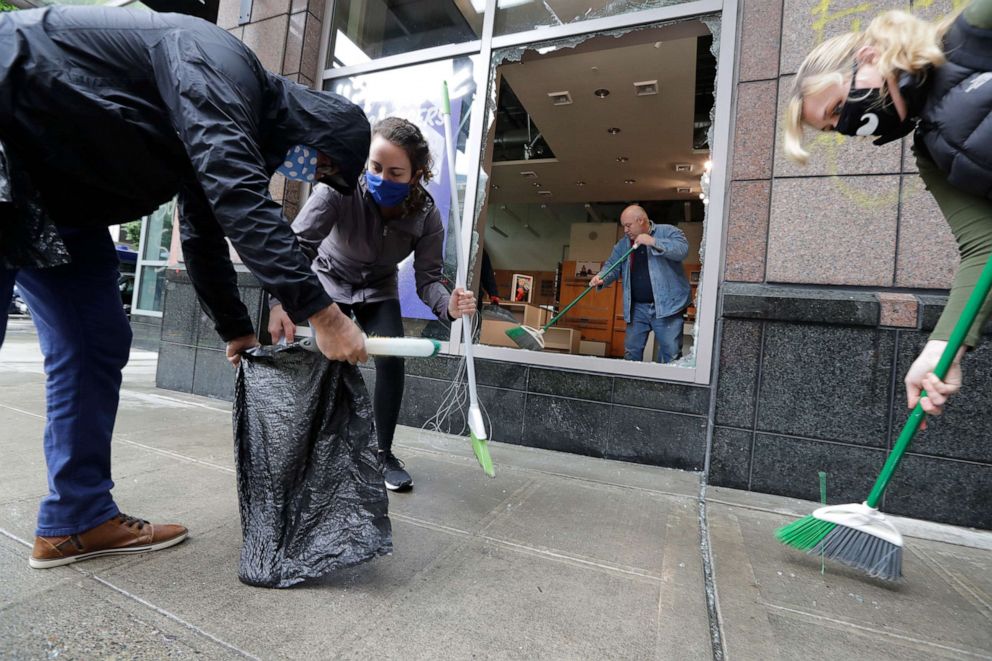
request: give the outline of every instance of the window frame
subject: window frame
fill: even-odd
[[[497,0],[487,0],[481,38],[473,41],[395,55],[352,66],[323,69],[319,83],[322,89],[330,80],[407,67],[443,59],[479,54],[481,65],[476,73],[477,94],[473,102],[466,156],[470,163],[479,163],[480,167],[472,167],[468,176],[460,222],[463,254],[470,254],[475,227],[481,167],[481,152],[484,137],[494,52],[506,48],[599,33],[607,31],[716,15],[721,18],[720,43],[715,86],[713,137],[710,152],[714,166],[710,174],[710,195],[701,251],[706,257],[699,285],[699,302],[695,324],[695,367],[679,367],[591,356],[537,352],[475,344],[472,351],[480,358],[581,371],[707,385],[712,381],[719,286],[723,273],[724,240],[729,208],[728,201],[734,86],[739,0],[698,0],[657,8],[494,37],[494,28]],[[319,62],[326,65],[336,0],[326,0],[325,13],[330,19],[321,36]],[[443,352],[462,356],[462,320],[452,323],[450,340],[442,345]],[[461,281],[466,275],[467,264],[460,263],[457,270]]]

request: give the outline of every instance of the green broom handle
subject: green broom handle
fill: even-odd
[[[956,323],[934,372],[938,379],[943,380],[946,374],[992,287],[992,256],[984,268],[974,289],[970,296],[960,317]],[[890,480],[925,416],[921,403],[918,403],[910,415],[866,501],[867,505],[874,508],[880,500]],[[921,400],[927,394],[923,390],[920,395]]]
[[[545,331],[555,323],[559,319],[563,316],[586,295],[594,288],[591,285],[577,297],[558,314],[549,321],[540,331]],[[638,247],[637,244],[632,244],[631,248],[624,253],[616,262],[600,275],[600,278],[608,274],[619,265]]]

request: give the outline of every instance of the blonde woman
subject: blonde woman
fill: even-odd
[[[803,146],[804,127],[856,136],[872,136],[878,146],[906,136],[915,129],[914,148],[920,175],[938,204],[957,241],[961,258],[947,305],[927,343],[905,377],[908,406],[914,408],[922,388],[928,392],[921,405],[926,413],[939,416],[947,399],[962,387],[960,361],[965,349],[976,346],[992,305],[987,300],[943,382],[932,373],[971,291],[992,251],[992,30],[992,0],[974,0],[962,11],[936,24],[902,11],[888,11],[875,18],[864,31],[835,36],[815,48],[801,64],[786,108],[784,148],[790,158],[804,164],[810,156]]]

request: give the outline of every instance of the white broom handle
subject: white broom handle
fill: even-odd
[[[455,168],[455,145],[451,122],[450,102],[447,83],[443,83],[443,110],[445,138],[450,192],[452,208],[451,219],[454,226],[454,238],[456,246],[456,288],[466,288],[468,264],[467,258],[463,253],[461,233],[460,216]],[[472,336],[472,325],[469,315],[462,315],[462,327],[466,356],[467,379],[469,387],[470,401],[470,408],[476,409],[478,400],[474,368],[474,356]]]
[[[389,337],[365,337],[366,350],[370,356],[389,356],[419,358],[432,357],[439,352],[441,345],[437,340],[426,338]],[[300,346],[311,351],[320,353],[314,337],[306,337],[299,341]]]

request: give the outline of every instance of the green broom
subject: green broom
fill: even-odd
[[[473,329],[469,315],[462,315],[465,346],[466,368],[470,399],[468,418],[468,424],[473,451],[481,467],[489,477],[495,477],[494,467],[488,446],[486,430],[478,400],[474,366],[473,339]],[[463,253],[460,228],[460,215],[455,170],[455,138],[451,124],[450,103],[447,82],[443,83],[443,108],[444,126],[451,201],[451,216],[458,266],[456,277],[456,287],[466,287],[468,262]]]
[[[776,532],[776,537],[785,544],[812,554],[818,554],[864,571],[870,576],[887,580],[895,580],[901,576],[903,542],[901,534],[878,510],[877,506],[894,473],[925,417],[921,403],[918,403],[910,415],[866,501],[860,504],[855,503],[819,508],[812,514],[783,527]],[[953,330],[934,372],[939,379],[943,380],[968,331],[971,327],[992,286],[992,257],[990,257]]]

